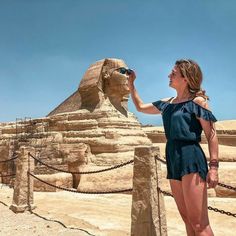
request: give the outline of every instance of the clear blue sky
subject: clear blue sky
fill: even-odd
[[[123,59],[128,66],[136,70],[137,76],[136,86],[139,93],[144,102],[152,102],[164,97],[175,96],[175,91],[168,87],[168,75],[176,59],[185,58],[192,58],[200,64],[204,74],[204,81],[203,85],[211,99],[210,106],[218,120],[236,119],[236,83],[235,79],[236,61],[236,0],[171,0],[167,1],[153,0],[54,0],[0,0],[0,102],[0,122],[14,121],[16,117],[29,117],[36,118],[45,116],[53,109],[76,90],[82,77],[89,65],[100,59],[113,57]],[[143,124],[161,124],[161,117],[137,113],[131,101],[128,109],[135,114]]]

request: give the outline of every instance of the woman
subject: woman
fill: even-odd
[[[201,88],[202,78],[202,73],[200,68],[197,63],[192,60],[177,60],[169,76],[169,86],[175,89],[177,93],[176,97],[160,100],[152,103],[144,104],[137,92],[134,85],[134,81],[136,77],[134,71],[129,75],[128,84],[131,94],[132,99],[138,111],[149,114],[162,114],[165,133],[167,139],[166,150],[167,172],[167,178],[169,179],[172,192],[180,214],[186,226],[187,236],[210,236],[214,235],[210,226],[208,217],[207,198],[207,187],[214,188],[218,182],[218,143],[214,123],[216,119],[209,109],[207,102],[208,98],[205,93]],[[202,130],[203,130],[208,142],[210,156],[209,171],[206,158],[199,144],[201,137]]]

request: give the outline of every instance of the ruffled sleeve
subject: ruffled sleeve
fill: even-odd
[[[162,112],[165,108],[166,106],[166,102],[159,100],[157,101],[156,101],[152,103],[158,110]]]
[[[192,103],[193,105],[192,110],[193,108],[193,112],[196,116],[205,120],[208,121],[216,122],[217,120],[210,110],[206,109],[194,102]]]

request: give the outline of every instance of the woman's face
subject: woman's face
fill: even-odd
[[[174,66],[174,67],[168,77],[169,77],[170,81],[169,82],[169,86],[175,89],[177,89],[183,86],[186,86],[187,84],[187,80],[183,77],[182,76],[180,70],[177,66]]]

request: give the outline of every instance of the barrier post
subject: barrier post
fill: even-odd
[[[167,230],[164,200],[163,196],[157,189],[161,176],[161,172],[160,165],[155,158],[156,155],[159,155],[159,148],[150,146],[144,146],[135,148],[133,179],[132,207],[131,216],[131,236],[167,236]]]
[[[34,149],[30,147],[21,146],[19,149],[18,157],[16,163],[16,177],[14,185],[14,189],[12,205],[10,207],[11,210],[16,213],[25,212],[26,210],[30,210],[35,208],[34,204],[33,203],[33,179],[28,175],[28,171],[33,172],[34,168],[34,160],[31,158],[29,158],[29,152],[33,153]]]

